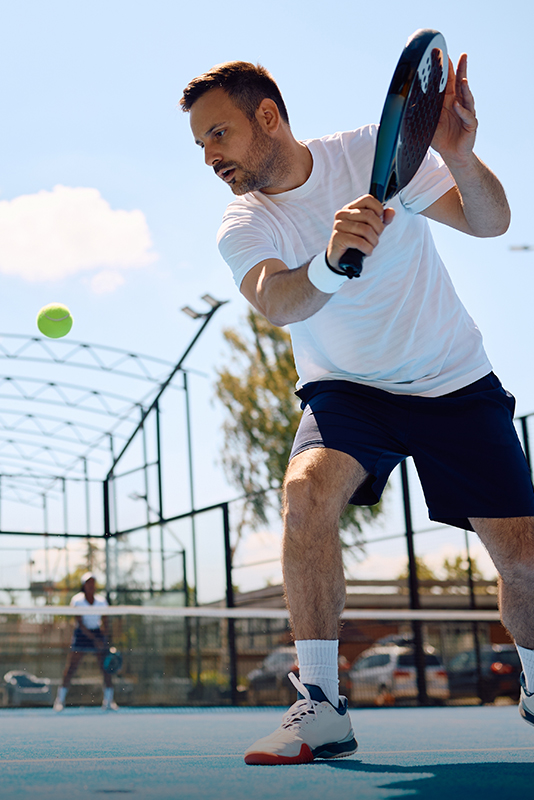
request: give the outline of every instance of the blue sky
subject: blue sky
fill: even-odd
[[[531,366],[534,253],[510,251],[510,245],[534,244],[530,207],[533,115],[530,87],[532,6],[526,2],[462,1],[430,4],[415,0],[405,6],[386,0],[380,4],[286,0],[189,4],[167,0],[45,0],[23,0],[3,4],[0,31],[2,125],[0,129],[0,302],[2,331],[35,334],[35,315],[41,306],[54,300],[70,305],[75,321],[71,338],[120,347],[176,360],[197,327],[178,310],[185,304],[202,307],[198,299],[205,291],[231,302],[220,310],[188,364],[211,375],[225,357],[220,329],[237,323],[247,310],[215,245],[215,234],[231,192],[203,164],[201,151],[193,144],[187,117],[177,107],[183,88],[192,77],[223,61],[233,59],[260,61],[272,72],[286,98],[294,134],[301,140],[377,121],[391,74],[406,38],[418,27],[433,27],[444,33],[454,62],[463,50],[469,54],[468,72],[480,122],[476,151],[502,179],[512,205],[513,223],[504,238],[480,241],[434,225],[436,241],[462,299],[482,330],[490,358],[506,386],[516,395],[520,414],[534,410],[534,378]],[[200,505],[232,496],[214,456],[221,447],[220,413],[212,403],[212,379],[197,378],[194,421]],[[22,255],[8,232],[14,223],[27,233],[27,248]],[[94,218],[108,235],[106,247],[96,247],[89,220]],[[68,242],[54,226],[59,216],[70,219]]]

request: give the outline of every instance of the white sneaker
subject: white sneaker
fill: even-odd
[[[53,705],[53,710],[57,712],[60,712],[64,710],[64,705],[58,697],[56,697],[56,698]]]
[[[110,701],[103,701],[101,708],[105,711],[118,711],[119,709],[117,703],[113,700]]]
[[[525,679],[523,673],[521,673],[520,680],[521,692],[520,696],[519,709],[520,714],[528,724],[534,725],[534,693],[527,692]]]
[[[342,696],[337,709],[329,702],[320,688],[316,686],[302,684],[293,673],[289,673],[289,678],[299,692],[299,698],[290,708],[284,716],[280,727],[271,735],[258,740],[245,751],[244,759],[247,764],[258,765],[295,764],[308,763],[317,758],[340,758],[356,753],[357,746],[347,708],[347,700]]]

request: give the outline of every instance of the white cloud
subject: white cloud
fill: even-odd
[[[10,275],[17,275],[30,282],[58,280],[91,269],[125,269],[145,266],[153,262],[158,256],[150,250],[152,243],[146,219],[142,211],[113,210],[97,189],[84,187],[73,188],[57,185],[50,191],[43,190],[31,195],[22,195],[10,201],[0,201],[0,272]]]
[[[103,294],[110,293],[125,283],[124,275],[116,271],[107,270],[103,270],[92,277],[90,283],[92,291],[96,294]]]

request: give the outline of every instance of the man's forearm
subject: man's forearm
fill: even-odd
[[[259,284],[259,297],[261,304],[261,311],[272,324],[282,326],[307,319],[321,309],[330,298],[332,294],[326,294],[316,289],[307,278],[308,264],[293,270],[285,270],[267,275]]]
[[[510,221],[510,210],[504,190],[499,180],[489,168],[473,153],[471,157],[467,162],[460,164],[448,163],[449,170],[454,178],[458,189],[462,206],[462,210],[472,235],[480,237],[490,237],[502,235],[508,228]]]

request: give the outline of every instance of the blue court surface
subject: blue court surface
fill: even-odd
[[[0,710],[0,800],[85,800],[89,798],[128,797],[150,800],[242,800],[327,800],[331,798],[371,800],[411,797],[421,800],[501,800],[534,798],[534,728],[521,721],[516,706],[486,706],[478,707],[352,709],[351,714],[360,750],[351,758],[294,766],[246,766],[241,753],[252,741],[278,727],[283,709],[123,709],[114,714],[96,709],[66,709],[60,716],[48,709]]]

